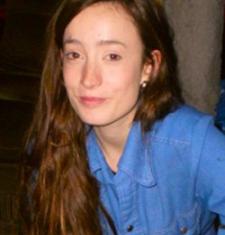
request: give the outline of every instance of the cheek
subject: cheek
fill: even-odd
[[[141,79],[141,75],[140,70],[127,67],[124,68],[119,70],[114,70],[108,71],[108,73],[103,75],[104,78],[105,76],[105,85],[106,83],[109,89],[113,89],[117,91],[127,92],[131,91],[134,92],[138,92],[140,84]],[[124,95],[126,94],[125,92]]]
[[[63,78],[65,86],[67,90],[71,87],[72,87],[76,86],[77,80],[77,74],[73,69],[67,68],[63,68]]]

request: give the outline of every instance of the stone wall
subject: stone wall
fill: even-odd
[[[167,13],[172,26],[175,32],[175,46],[177,50],[179,65],[179,73],[185,101],[203,111],[213,113],[217,102],[219,89],[219,84],[221,68],[222,35],[223,29],[223,20],[224,0],[163,0],[165,1]]]

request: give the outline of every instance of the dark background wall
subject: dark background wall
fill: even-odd
[[[18,225],[19,227],[18,213],[19,168],[20,158],[23,144],[23,137],[31,119],[35,100],[37,96],[43,59],[45,44],[45,34],[46,26],[57,0],[8,0],[0,2],[0,96],[0,187],[0,235],[14,235],[18,234]]]

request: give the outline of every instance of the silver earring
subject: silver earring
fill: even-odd
[[[143,81],[140,85],[143,90],[147,85],[148,82],[147,81]]]

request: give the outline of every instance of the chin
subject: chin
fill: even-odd
[[[90,118],[80,116],[80,118],[85,124],[93,126],[105,126],[110,122],[108,122],[105,120],[97,118],[95,119],[96,118],[92,118],[88,117]]]

